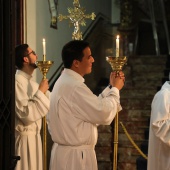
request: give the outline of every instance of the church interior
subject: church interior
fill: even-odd
[[[109,84],[109,75],[112,70],[111,66],[106,60],[106,56],[116,56],[116,36],[120,35],[119,42],[120,56],[126,56],[127,60],[123,67],[126,79],[124,88],[120,91],[122,111],[118,112],[118,123],[117,127],[118,135],[117,162],[116,170],[147,170],[147,164],[148,142],[151,107],[151,103],[154,95],[161,87],[164,82],[169,80],[170,62],[170,13],[169,8],[170,4],[170,0],[106,0],[108,1],[96,0],[92,1],[88,0],[79,0],[80,5],[85,8],[85,17],[82,23],[77,22],[82,34],[82,39],[89,42],[91,46],[93,56],[95,60],[92,73],[85,76],[85,82],[90,89],[97,95]],[[61,58],[61,50],[63,45],[72,39],[76,28],[74,24],[70,25],[69,18],[69,7],[74,8],[74,4],[75,0],[36,0],[0,0],[0,16],[1,20],[0,29],[0,77],[1,81],[0,86],[0,170],[13,170],[19,159],[19,155],[15,155],[14,139],[15,113],[15,71],[16,73],[14,54],[15,46],[19,44],[26,43],[30,44],[37,52],[39,61],[43,59],[43,48],[42,39],[46,38],[46,59],[54,62],[47,75],[49,82],[51,91],[61,72],[63,65]],[[95,148],[99,170],[115,170],[115,125],[116,121],[113,121],[111,125],[107,126],[102,125],[98,127],[98,141]],[[49,165],[51,150],[53,143],[47,128],[44,133],[42,128],[42,136],[47,132],[46,143],[46,158],[47,166],[44,170],[48,169]],[[37,81],[42,80],[42,73],[37,69],[34,76]]]

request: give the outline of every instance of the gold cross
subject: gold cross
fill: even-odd
[[[82,32],[80,30],[80,25],[82,26],[86,26],[85,18],[86,20],[86,18],[90,18],[90,19],[94,20],[96,16],[93,11],[92,14],[85,14],[85,9],[80,7],[80,5],[79,0],[74,0],[73,3],[74,8],[68,8],[68,11],[69,15],[65,16],[61,14],[60,13],[58,18],[60,22],[61,21],[64,19],[68,19],[70,20],[69,24],[70,26],[74,25],[74,32],[72,34],[72,39],[75,40],[82,40]]]

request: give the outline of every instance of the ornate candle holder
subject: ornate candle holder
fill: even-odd
[[[120,57],[116,57],[108,56],[107,58],[106,56],[106,61],[110,64],[113,71],[121,71],[123,67],[126,63],[127,61],[127,57],[126,56]]]
[[[43,79],[46,79],[46,76],[51,66],[54,62],[52,61],[37,61],[36,64],[43,75]]]
[[[47,168],[47,132],[46,121],[46,117],[43,117],[43,170],[46,170]],[[46,78],[46,76],[51,66],[54,62],[52,61],[47,61],[45,60],[45,56],[43,56],[43,61],[37,61],[36,64],[43,75],[43,80],[47,79]]]
[[[116,57],[109,56],[105,58],[107,59],[106,60],[111,66],[112,70],[117,72],[118,75],[119,71],[121,71],[123,67],[126,63],[127,62],[127,58],[126,56],[120,57]],[[118,145],[118,111],[117,113],[114,120],[114,148],[113,163],[113,169],[116,170],[117,170],[117,161]]]

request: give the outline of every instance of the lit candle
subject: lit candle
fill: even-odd
[[[119,35],[117,35],[116,42],[116,57],[119,57]]]
[[[43,43],[42,41],[43,45],[43,61],[47,60],[46,59],[45,57],[46,55],[46,42],[44,38],[43,39]]]

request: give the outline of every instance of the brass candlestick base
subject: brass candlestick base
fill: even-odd
[[[116,57],[109,56],[105,58],[107,59],[106,60],[111,66],[112,70],[117,72],[118,75],[118,72],[122,70],[123,66],[125,65],[127,61],[127,57],[126,56],[122,57]],[[113,170],[117,170],[117,161],[118,145],[118,113],[117,111],[114,121],[114,143],[113,141],[114,147],[113,162]]]
[[[113,71],[121,71],[123,67],[126,63],[127,61],[127,57],[126,56],[120,57],[116,57],[108,56],[107,58],[106,56],[106,61],[110,64]]]
[[[42,122],[43,126],[43,170],[47,170],[47,128],[46,121],[46,117],[43,117],[43,124]],[[47,79],[46,78],[46,76],[51,66],[54,62],[52,61],[37,61],[36,64],[43,75],[43,80]]]
[[[50,68],[53,63],[53,61],[37,61],[36,64],[43,75],[43,79],[46,79],[46,76]]]

